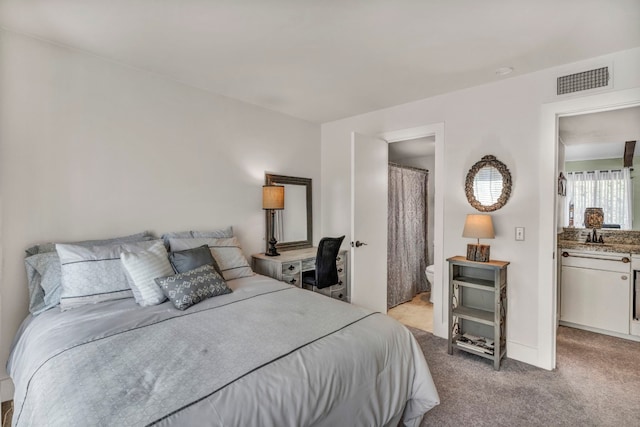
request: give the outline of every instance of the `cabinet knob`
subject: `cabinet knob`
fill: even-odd
[[[290,281],[291,284],[295,284],[296,283],[296,279],[294,278],[293,277]]]
[[[627,280],[628,278],[628,276],[624,275],[622,276],[621,277],[622,280]]]
[[[343,281],[338,281],[338,285],[340,285],[340,287],[343,283]]]
[[[292,265],[291,265],[287,268],[290,270],[294,270],[296,268]]]
[[[343,294],[342,293],[338,295],[339,300],[340,299],[343,299]]]
[[[344,270],[341,268],[340,267],[337,271],[339,272],[337,273],[340,273]]]
[[[336,261],[340,261],[341,259],[341,258],[339,255],[336,259]]]
[[[623,257],[622,260],[623,263],[629,263],[630,261],[631,260],[627,257]]]

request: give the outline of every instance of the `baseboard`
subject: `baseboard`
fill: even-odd
[[[7,401],[13,400],[14,392],[14,386],[12,381],[9,377],[4,379],[0,380],[0,401],[4,402]]]
[[[507,357],[511,359],[517,360],[534,366],[540,367],[544,369],[544,367],[540,366],[538,358],[538,350],[537,348],[526,345],[512,341],[507,341]]]
[[[558,323],[562,326],[573,327],[571,328],[580,329],[592,332],[615,337],[629,340],[634,341],[640,341],[640,336],[636,335],[626,334],[615,332],[610,331],[588,326],[573,323],[565,321],[561,321]]]

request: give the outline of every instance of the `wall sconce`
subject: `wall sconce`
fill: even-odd
[[[271,256],[276,256],[280,255],[276,249],[277,242],[275,238],[275,210],[280,210],[284,209],[284,186],[276,185],[263,185],[263,195],[262,208],[265,210],[270,210],[271,216],[271,233],[268,250],[264,255]]]
[[[480,238],[487,239],[493,239],[495,235],[491,216],[486,214],[468,214],[466,218],[462,235],[464,237],[477,239],[477,244],[467,244],[467,254],[466,259],[468,260],[480,262],[488,262],[490,259],[490,245],[480,245],[479,240]]]

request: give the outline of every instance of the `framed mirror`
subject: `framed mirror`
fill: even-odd
[[[470,204],[479,211],[484,212],[489,212],[497,210],[504,206],[510,197],[512,185],[511,174],[505,164],[496,159],[496,157],[491,155],[486,155],[478,162],[473,165],[466,176],[465,187],[466,196]]]
[[[313,232],[312,211],[312,180],[308,178],[295,177],[271,174],[265,174],[265,185],[281,185],[285,187],[285,202],[284,209],[276,212],[274,235],[278,241],[276,248],[282,251],[312,247]],[[265,241],[269,241],[272,231],[271,217],[269,212],[265,211],[266,236]]]

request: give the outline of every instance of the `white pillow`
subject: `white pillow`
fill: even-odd
[[[169,238],[171,251],[178,251],[196,248],[205,245],[209,246],[211,252],[225,280],[229,280],[244,277],[254,276],[254,274],[241,249],[238,241],[236,237],[228,238]]]
[[[166,298],[162,290],[153,279],[175,274],[168,260],[168,255],[163,242],[157,242],[152,247],[145,251],[137,252],[123,252],[120,256],[121,261],[132,280],[131,287],[135,300],[139,305],[144,306],[157,305],[164,301]]]
[[[131,297],[133,296],[128,276],[120,260],[120,254],[125,251],[134,252],[147,250],[159,241],[156,240],[95,246],[82,246],[70,244],[56,244],[56,250],[60,259],[62,278],[62,290],[60,298],[60,309],[64,311],[81,305]]]

